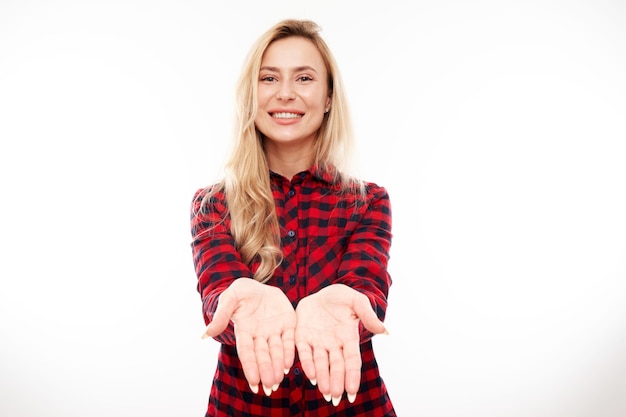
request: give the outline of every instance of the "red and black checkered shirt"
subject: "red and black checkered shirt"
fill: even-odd
[[[365,200],[357,198],[354,194],[341,193],[337,185],[333,185],[328,175],[313,168],[295,176],[290,180],[274,173],[269,174],[281,231],[281,242],[284,259],[267,284],[281,288],[295,307],[301,299],[331,284],[342,283],[367,295],[379,318],[384,319],[391,279],[387,270],[391,240],[391,208],[388,194],[384,188],[372,183],[367,184],[367,196]],[[361,341],[362,367],[361,384],[354,403],[349,403],[345,395],[337,407],[326,401],[316,386],[311,385],[302,371],[298,358],[276,392],[268,396],[252,393],[245,378],[237,355],[232,322],[228,329],[214,339],[221,343],[216,372],[212,384],[206,416],[216,417],[275,416],[307,416],[314,417],[331,416],[390,417],[396,415],[385,385],[380,375],[372,345],[372,335],[361,326]],[[243,264],[229,230],[229,219],[223,217],[226,210],[225,195],[220,191],[212,197],[205,212],[197,216],[205,189],[200,189],[193,197],[191,223],[193,257],[205,323],[210,323],[220,295],[237,277],[251,277],[255,266]]]

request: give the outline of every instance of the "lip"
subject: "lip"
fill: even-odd
[[[272,108],[268,110],[269,115],[276,113],[291,113],[296,114],[303,115],[306,113],[302,111],[297,109],[291,108]]]
[[[305,113],[299,110],[294,109],[282,108],[276,108],[266,112],[273,122],[282,125],[290,125],[299,122],[305,114]],[[274,118],[273,115],[277,113],[291,113],[301,116],[297,118]]]

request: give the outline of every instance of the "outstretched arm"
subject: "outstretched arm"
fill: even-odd
[[[326,399],[337,405],[345,389],[349,401],[354,401],[361,379],[361,360],[360,344],[368,340],[375,334],[386,333],[383,322],[387,306],[387,297],[391,281],[387,268],[391,238],[391,208],[386,189],[373,186],[368,191],[368,204],[361,208],[359,225],[352,232],[343,252],[337,270],[337,276],[331,279],[332,284],[302,299],[297,307],[296,345],[305,374],[313,383],[317,382],[320,391]]]

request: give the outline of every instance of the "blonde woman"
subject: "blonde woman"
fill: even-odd
[[[272,27],[253,45],[242,72],[237,91],[237,122],[233,152],[225,167],[223,180],[194,194],[191,210],[192,249],[206,329],[204,335],[222,343],[205,416],[343,416],[380,417],[396,415],[372,350],[372,336],[386,332],[383,323],[391,279],[387,270],[391,240],[391,208],[387,191],[381,186],[355,178],[348,166],[352,137],[348,107],[338,67],[315,22],[304,20],[285,20]]]

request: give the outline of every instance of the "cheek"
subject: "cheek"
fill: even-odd
[[[257,91],[257,105],[260,107],[266,105],[273,95],[272,91],[266,88],[259,88]]]
[[[320,94],[316,93],[315,94],[311,94],[301,95],[301,96],[307,105],[310,109],[324,109],[326,106],[326,97],[322,97]]]
[[[259,108],[256,115],[255,116],[254,121],[254,125],[260,130],[264,130],[264,126],[267,122],[265,118],[266,114],[266,113],[263,109]]]
[[[276,89],[272,86],[270,85],[260,84],[257,89],[256,93],[257,97],[257,101],[260,103],[267,103],[267,101],[276,95]]]
[[[330,102],[331,101],[329,97],[326,93],[324,93],[317,95],[317,98],[316,98],[320,108],[324,109],[329,106]]]

